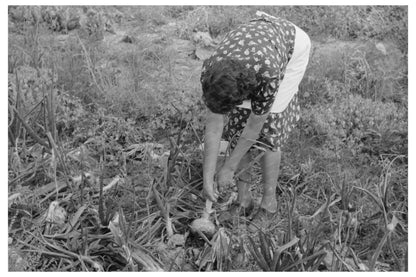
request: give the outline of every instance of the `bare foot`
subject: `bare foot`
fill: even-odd
[[[276,213],[277,209],[277,201],[275,195],[271,196],[269,196],[263,195],[262,201],[261,202],[260,207],[266,210],[267,212],[272,213]]]
[[[260,207],[256,214],[253,217],[247,229],[251,232],[255,232],[258,230],[265,230],[271,226],[274,220],[273,220],[277,214],[276,212],[270,212]]]

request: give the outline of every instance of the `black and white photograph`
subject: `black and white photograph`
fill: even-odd
[[[409,6],[400,2],[388,4],[292,5],[276,2],[258,3],[182,3],[120,5],[113,3],[80,5],[73,3],[7,5],[7,86],[7,168],[8,272],[409,272],[408,137],[408,44]]]

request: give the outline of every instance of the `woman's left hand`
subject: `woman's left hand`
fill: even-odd
[[[224,165],[218,173],[217,178],[218,189],[220,194],[224,193],[226,191],[224,190],[230,189],[230,188],[234,183],[234,170]]]

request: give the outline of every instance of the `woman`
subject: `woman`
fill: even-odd
[[[258,17],[228,33],[211,57],[204,62],[201,77],[204,101],[208,108],[206,121],[204,155],[204,192],[209,200],[216,202],[219,194],[232,185],[235,172],[247,165],[250,159],[249,150],[255,144],[263,148],[265,153],[262,159],[262,171],[264,186],[262,199],[258,213],[252,219],[258,223],[271,218],[277,211],[276,189],[281,157],[281,149],[299,118],[299,108],[297,94],[299,84],[304,74],[309,59],[310,39],[306,33],[289,21],[271,16],[262,12],[256,12]],[[237,179],[239,207],[246,209],[252,208],[252,200],[249,190],[251,173],[247,171]],[[232,152],[217,174],[217,182],[214,181],[218,150],[222,135],[230,144]]]

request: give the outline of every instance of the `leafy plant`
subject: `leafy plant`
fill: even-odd
[[[363,98],[359,96],[351,95],[341,96],[344,92],[333,86],[333,95],[338,99],[327,105],[317,106],[313,109],[306,111],[305,122],[310,126],[306,129],[323,136],[328,148],[334,150],[346,147],[351,151],[356,154],[363,150],[366,145],[365,138],[373,133],[378,136],[387,138],[388,134],[394,131],[398,133],[407,133],[406,115],[405,111],[398,109],[393,103],[382,103]]]
[[[392,242],[392,236],[396,233],[396,228],[400,227],[400,229],[406,233],[406,241],[407,239],[407,222],[400,219],[403,212],[400,208],[392,204],[389,199],[391,194],[390,171],[395,160],[401,158],[399,155],[386,164],[384,169],[383,176],[380,181],[380,183],[375,185],[375,193],[370,189],[354,186],[354,189],[364,192],[376,205],[376,207],[380,210],[384,225],[384,234],[373,254],[369,266],[370,270],[374,270],[379,256],[384,245],[388,242],[388,247],[391,254],[394,258],[401,271],[407,266],[407,260],[401,263],[398,257],[397,257],[395,248]],[[399,210],[395,209],[399,208]]]
[[[248,249],[257,263],[263,271],[315,271],[318,267],[323,259],[326,255],[326,253],[322,248],[313,253],[308,253],[309,251],[302,252],[299,247],[299,238],[295,237],[287,243],[281,246],[277,246],[270,236],[265,235],[262,231],[258,232],[259,244],[256,244],[250,236],[248,238],[252,247]]]

